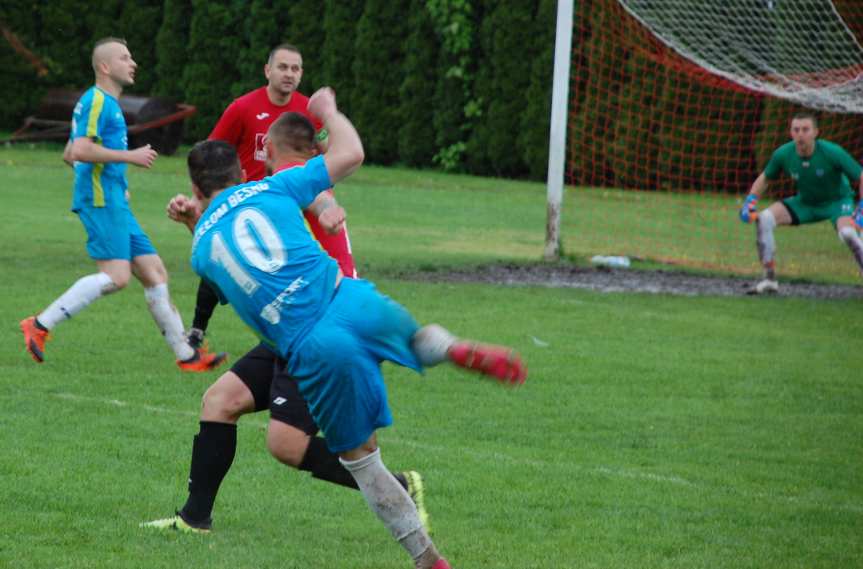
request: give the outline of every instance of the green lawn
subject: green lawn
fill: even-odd
[[[855,345],[863,333],[859,302],[608,294],[579,290],[403,282],[391,276],[400,269],[539,259],[544,237],[545,195],[542,185],[370,167],[336,190],[348,210],[354,250],[361,271],[425,322],[438,321],[458,333],[517,346],[531,367],[525,387],[511,391],[448,368],[431,369],[424,378],[391,366],[385,368],[396,424],[379,435],[385,462],[393,469],[416,468],[425,475],[435,541],[457,568],[843,568],[863,566],[863,394]],[[79,221],[69,211],[71,171],[59,163],[57,147],[0,149],[0,188],[4,202],[0,344],[0,391],[5,410],[0,416],[0,566],[13,569],[130,568],[407,568],[409,560],[354,492],[328,485],[277,464],[264,449],[265,414],[241,420],[237,457],[216,506],[214,532],[207,536],[163,535],[138,529],[139,522],[171,514],[184,500],[189,456],[201,395],[217,374],[190,376],[178,372],[146,309],[139,284],[97,303],[57,329],[44,365],[36,365],[24,354],[16,322],[42,308],[79,277],[92,271]],[[188,266],[189,233],[164,218],[164,204],[172,194],[188,189],[182,159],[162,157],[152,171],[130,170],[134,210],[167,262],[175,301],[188,320],[197,283]],[[576,245],[580,225],[609,215],[617,198],[569,189],[564,214],[567,251],[576,256],[607,252]],[[211,343],[238,358],[255,340],[228,308],[219,308],[211,326]],[[828,231],[822,231],[840,258],[845,252]],[[824,272],[812,278],[844,280]]]

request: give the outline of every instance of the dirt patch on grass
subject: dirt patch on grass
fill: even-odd
[[[634,292],[696,296],[702,295],[725,296],[743,296],[749,294],[755,280],[735,277],[697,275],[678,271],[599,268],[550,263],[525,265],[509,264],[495,264],[466,269],[420,271],[400,274],[399,278],[427,282],[483,283],[514,286],[537,286],[590,289],[605,292]],[[780,290],[777,296],[825,299],[863,299],[863,287],[859,286],[780,281]]]

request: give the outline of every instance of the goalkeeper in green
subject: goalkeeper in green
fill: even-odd
[[[792,140],[776,149],[763,171],[754,182],[740,212],[740,219],[746,223],[756,222],[758,255],[764,270],[764,278],[749,292],[753,294],[777,293],[779,288],[775,273],[775,248],[774,230],[777,225],[799,225],[830,219],[841,241],[849,247],[863,276],[863,244],[858,233],[863,224],[863,166],[838,144],[818,139],[819,130],[815,114],[800,111],[792,119],[790,129]],[[766,209],[757,212],[757,202],[767,187],[768,180],[776,180],[783,171],[794,180],[797,194],[772,204]]]

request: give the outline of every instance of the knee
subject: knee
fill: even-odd
[[[769,231],[775,228],[776,224],[776,220],[772,212],[768,208],[759,213],[755,223],[760,231]]]
[[[415,333],[411,341],[412,349],[419,359],[423,366],[429,367],[437,365],[447,360],[449,351],[457,339],[448,331],[441,326],[436,324],[430,324],[422,327]]]
[[[131,276],[127,273],[123,274],[117,275],[110,275],[113,285],[110,292],[115,292],[119,290],[124,289],[128,284]]]
[[[202,401],[202,419],[210,421],[225,422],[236,423],[241,416],[249,411],[250,406],[253,408],[254,403],[249,401],[249,396],[233,390],[225,389],[217,382],[208,389],[203,396]]]
[[[287,440],[277,436],[270,432],[267,437],[267,446],[270,453],[275,459],[284,464],[293,468],[299,468],[303,461],[308,444],[307,439],[302,441],[290,439]]]
[[[151,287],[163,284],[167,284],[168,280],[167,270],[165,268],[160,262],[158,264],[141,273],[141,278],[142,284],[146,287]]]
[[[133,267],[135,275],[146,289],[163,284],[167,284],[168,280],[168,276],[167,271],[160,257],[155,256],[146,256],[137,260]]]
[[[125,288],[128,284],[131,277],[131,271],[129,268],[119,267],[112,267],[107,270],[101,270],[110,278],[111,282],[104,290],[105,294],[109,294]]]

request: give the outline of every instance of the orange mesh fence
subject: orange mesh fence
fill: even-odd
[[[775,148],[789,140],[788,127],[791,116],[805,105],[761,92],[705,68],[669,46],[615,0],[579,1],[574,19],[568,134],[567,183],[572,186],[564,200],[563,251],[576,255],[615,254],[751,275],[758,271],[754,226],[741,224],[737,216],[743,198]],[[777,266],[780,276],[856,280],[857,270],[849,251],[838,241],[829,223],[777,230]],[[841,145],[859,160],[863,158],[863,114],[819,111],[821,137]],[[863,63],[832,68],[827,61],[822,71],[806,69],[795,76],[815,86],[863,80]],[[834,2],[837,17],[844,21],[858,41],[863,35],[863,1]],[[759,206],[795,192],[788,178],[770,184],[770,190]],[[770,82],[771,77],[753,75],[756,81]],[[812,18],[832,16],[828,14],[812,14]]]

